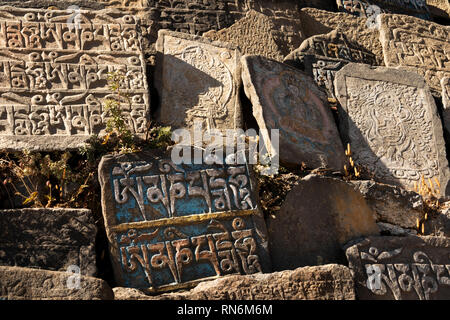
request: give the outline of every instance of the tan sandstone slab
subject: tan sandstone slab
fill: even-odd
[[[130,94],[131,102],[121,101],[124,114],[132,132],[142,136],[145,132],[149,109],[149,99],[145,68],[141,47],[141,38],[137,31],[138,19],[132,16],[109,10],[95,11],[80,10],[76,20],[70,19],[71,14],[63,10],[21,9],[9,7],[0,11],[0,147],[11,150],[58,150],[78,148],[93,134],[104,134],[108,117],[104,108],[105,101],[112,93],[107,84],[108,72],[121,72],[128,78],[123,83],[122,92]]]
[[[78,276],[73,273],[44,270],[19,267],[10,267],[0,266],[0,300],[113,300],[113,292],[107,283],[101,279],[88,276]]]
[[[263,274],[240,276],[229,276],[212,281],[203,282],[189,292],[165,294],[157,296],[149,296],[135,289],[123,288],[114,288],[115,300],[122,300],[355,300],[353,276],[350,269],[342,265],[330,264],[319,266],[298,268],[294,270],[289,270],[267,274]]]
[[[158,51],[155,84],[159,92],[160,102],[159,118],[161,122],[174,128],[192,128],[195,120],[201,122],[203,129],[230,129],[241,128],[242,124],[241,108],[238,96],[240,81],[239,75],[240,71],[240,53],[238,48],[226,43],[214,42],[206,38],[164,30],[159,30],[156,47]]]
[[[386,66],[391,67],[400,67],[417,73],[423,76],[434,95],[441,96],[441,87],[440,82],[442,78],[450,76],[450,58],[447,53],[450,52],[450,26],[444,26],[417,18],[404,15],[383,14],[378,17],[380,25],[380,42],[382,43],[384,59]]]
[[[440,185],[440,195],[445,196],[449,194],[448,186],[449,172],[442,127],[435,102],[423,78],[416,73],[384,67],[372,67],[367,65],[351,63],[336,73],[335,84],[335,90],[338,100],[342,107],[339,111],[339,126],[344,143],[350,143],[354,161],[365,168],[374,175],[374,179],[380,182],[396,185],[414,191],[414,183],[418,183],[422,177],[439,181]]]
[[[427,5],[430,11],[430,12],[433,16],[437,16],[442,17],[448,19],[450,18],[450,2],[446,0],[426,0]]]
[[[242,77],[246,94],[252,102],[254,116],[260,129],[267,129],[269,133],[273,130],[279,130],[279,150],[273,150],[279,153],[280,163],[287,166],[297,166],[304,162],[308,168],[326,168],[338,171],[342,170],[345,162],[344,150],[332,115],[326,102],[326,95],[313,81],[309,76],[302,72],[285,64],[259,56],[244,56],[242,60]],[[272,141],[265,137],[265,141],[268,150],[272,150]]]

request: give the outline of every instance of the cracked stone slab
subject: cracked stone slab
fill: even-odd
[[[260,207],[257,190],[257,185],[250,166],[245,165],[193,164],[175,164],[171,159],[169,151],[154,150],[150,152],[144,152],[118,156],[104,156],[99,166],[99,179],[102,195],[101,199],[106,232],[108,237],[110,254],[115,280],[119,286],[142,289],[152,293],[189,288],[202,281],[232,274],[251,274],[271,271],[266,228]]]

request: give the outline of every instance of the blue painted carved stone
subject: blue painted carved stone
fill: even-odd
[[[183,164],[177,165],[170,160],[170,155],[161,151],[155,151],[116,156],[104,156],[99,167],[99,179],[102,190],[102,205],[116,282],[121,286],[144,289],[149,292],[166,291],[190,286],[204,280],[230,274],[249,274],[271,271],[267,247],[266,228],[259,206],[256,185],[252,177],[251,168],[247,165],[205,165]]]

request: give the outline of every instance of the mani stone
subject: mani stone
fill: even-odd
[[[335,30],[344,34],[349,42],[362,48],[371,53],[376,55],[378,61],[384,63],[383,50],[379,38],[379,32],[377,28],[370,28],[372,21],[366,18],[361,17],[357,17],[353,15],[341,12],[331,12],[314,8],[303,8],[300,15],[302,23],[302,28],[306,38],[316,35],[325,34]]]
[[[359,181],[356,180],[351,182],[358,191],[363,195],[369,205],[377,215],[377,222],[382,222],[391,224],[405,228],[412,229],[416,228],[417,219],[421,220],[424,216],[424,204],[421,196],[415,192],[406,190],[399,187],[375,182],[371,180]]]
[[[388,184],[396,185],[408,190],[414,190],[414,184],[419,182],[423,178],[439,182],[440,190],[435,192],[437,196],[449,195],[448,186],[449,169],[447,161],[442,127],[435,102],[423,78],[416,73],[384,67],[372,67],[367,65],[350,63],[335,74],[335,92],[341,107],[339,111],[339,123],[340,131],[344,144],[350,143],[354,162],[364,168],[371,173],[376,181]]]
[[[19,267],[10,267],[0,266],[0,300],[113,300],[113,292],[106,282],[102,279],[66,272],[43,270]]]
[[[427,0],[426,2],[430,12],[432,16],[445,18],[448,19],[450,18],[450,2],[446,0]]]
[[[30,208],[26,209],[16,209],[0,210],[0,266],[14,266],[35,268],[59,271],[65,271],[71,266],[79,266],[81,275],[93,276],[97,273],[96,266],[95,239],[97,230],[90,210],[86,209],[38,208],[40,209]]]
[[[424,19],[430,20],[430,13],[425,0],[336,0],[337,4],[338,10],[359,16],[365,17],[373,20],[377,14],[384,13],[395,13],[412,15]]]
[[[103,156],[99,166],[99,180],[102,192],[102,208],[115,278],[118,286],[144,289],[148,292],[167,291],[191,286],[205,279],[214,279],[222,275],[235,274],[249,274],[271,271],[265,223],[260,210],[255,181],[250,168],[246,164],[236,165],[176,164],[170,160],[170,153],[159,150],[119,156]]]
[[[310,77],[298,70],[282,63],[259,56],[245,56],[241,59],[242,65],[242,78],[246,95],[251,100],[253,107],[253,114],[260,129],[279,130],[279,151],[275,149],[274,152],[279,152],[280,163],[287,166],[297,166],[304,162],[309,168],[327,168],[339,171],[343,169],[345,158],[341,141],[332,115],[326,102],[326,94],[320,90]],[[263,140],[268,150],[272,149],[273,142],[267,138]]]
[[[450,239],[445,237],[417,236],[410,236],[406,237],[369,237],[354,245],[347,245],[346,254],[350,267],[354,273],[357,299],[363,300],[448,300],[450,296]]]
[[[166,125],[170,125],[174,129],[182,128],[191,129],[196,121],[201,123],[203,130],[217,129],[221,130],[242,128],[242,122],[241,106],[238,97],[240,82],[239,76],[240,68],[239,60],[241,55],[238,49],[230,44],[212,41],[206,38],[164,30],[159,30],[156,46],[157,53],[156,74],[155,83],[159,92],[160,101],[159,120]]]
[[[440,82],[442,78],[450,76],[450,58],[447,53],[450,52],[450,26],[444,26],[417,18],[403,15],[382,14],[378,17],[380,25],[380,40],[382,44],[385,64],[389,67],[398,67],[418,73],[424,77],[433,94],[439,97],[441,94],[441,87]]]
[[[342,180],[315,175],[309,175],[300,181],[288,194],[279,211],[267,221],[270,253],[272,261],[273,271],[291,270],[303,266],[308,266],[332,263],[345,263],[345,257],[341,247],[349,241],[356,238],[371,235],[378,235],[378,228],[375,222],[374,213],[360,193],[354,190],[352,186]]]
[[[212,281],[206,281],[201,283],[189,292],[164,294],[157,296],[148,296],[134,289],[126,288],[114,288],[115,300],[355,300],[354,283],[350,268],[345,266],[334,264],[306,267],[267,274],[241,275],[228,276]]]
[[[0,148],[13,151],[22,150],[52,150],[75,149],[81,146],[93,134],[104,135],[108,118],[104,105],[105,101],[113,94],[108,86],[108,72],[120,72],[127,76],[122,83],[121,92],[129,94],[130,104],[122,98],[121,104],[122,112],[132,133],[144,136],[149,109],[149,101],[144,62],[141,47],[141,39],[137,31],[138,18],[113,11],[93,11],[78,10],[76,18],[71,19],[67,10],[20,9],[10,7],[1,9],[0,18]]]
[[[212,40],[232,43],[240,48],[243,54],[248,54],[261,55],[278,61],[282,61],[283,55],[277,43],[276,42],[273,34],[276,29],[274,22],[268,17],[261,13],[251,10],[246,15],[246,16],[228,28],[218,31],[212,30],[204,34],[203,36]]]
[[[334,76],[336,72],[349,62],[363,63],[373,65],[379,65],[376,55],[369,52],[363,48],[355,44],[349,42],[343,33],[334,30],[329,33],[324,35],[316,35],[305,40],[300,47],[292,52],[284,58],[283,62],[298,68],[304,69],[307,74],[314,78],[315,82],[322,88],[326,89],[329,98],[335,99],[333,84]]]

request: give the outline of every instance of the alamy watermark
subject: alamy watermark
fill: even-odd
[[[70,274],[71,274],[67,279],[66,283],[66,287],[69,289],[81,289],[81,271],[79,266],[75,265],[71,265],[67,268],[66,272]]]
[[[268,175],[273,175],[278,173],[279,165],[279,129],[274,129],[270,130],[264,129],[259,129],[259,134],[253,128],[246,131],[242,129],[228,129],[226,130],[210,129],[203,132],[202,121],[195,121],[191,130],[183,128],[174,130],[172,134],[172,139],[175,143],[171,153],[171,160],[176,164],[222,164],[235,165],[246,164],[259,165],[261,174]]]
[[[71,14],[69,18],[67,19],[67,23],[69,31],[72,31],[72,29],[77,29],[77,30],[81,29],[81,8],[76,5],[71,5],[65,10],[70,14]]]
[[[382,11],[380,7],[376,5],[369,5],[365,10],[367,18],[366,26],[371,29],[380,29],[381,23],[379,18],[378,18]]]
[[[368,289],[374,292],[375,291],[381,290],[381,277],[382,273],[380,267],[376,265],[366,265],[366,272],[368,276],[368,278],[366,284]]]

